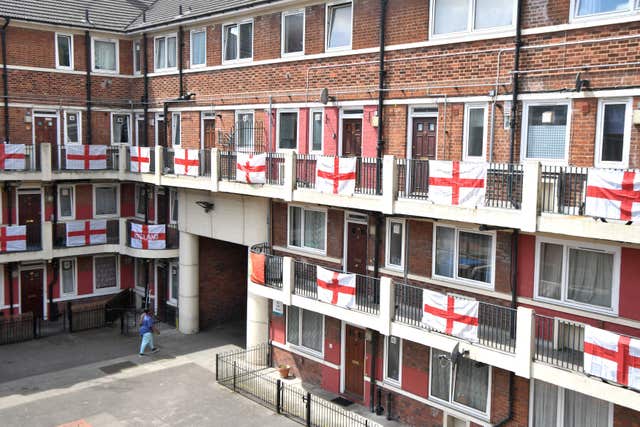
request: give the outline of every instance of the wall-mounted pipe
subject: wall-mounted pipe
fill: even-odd
[[[85,81],[86,89],[86,115],[87,119],[86,128],[87,132],[86,139],[86,143],[91,146],[92,142],[92,97],[91,90],[92,92],[91,77],[92,59],[91,38],[90,33],[87,29],[85,32],[85,47],[86,69],[86,83]]]
[[[383,112],[385,91],[384,90],[386,72],[385,67],[385,44],[386,22],[387,0],[380,0],[380,15],[379,28],[380,38],[378,82],[378,117],[377,148],[376,155],[379,163],[384,151],[384,137],[383,133],[384,127]],[[377,190],[377,194],[380,194],[381,184],[381,167],[376,168],[377,174],[376,184]]]
[[[137,144],[140,145],[149,146],[148,129],[149,89],[148,64],[148,40],[145,32],[142,39],[143,47],[143,82],[144,86],[143,99],[143,115],[144,113],[143,122],[143,140],[144,144],[140,144],[140,142]]]
[[[8,17],[4,17],[4,23],[0,30],[0,34],[2,49],[2,60],[3,68],[2,72],[3,78],[4,121],[4,141],[8,143],[10,134],[9,119],[9,89],[8,85],[7,42],[7,28],[11,19]]]
[[[183,28],[181,25],[178,30],[178,60],[179,82],[179,91],[178,98],[182,98],[184,95],[184,75],[183,70],[184,66],[183,62],[184,38],[184,33]]]
[[[522,29],[522,24],[521,20],[522,16],[522,0],[518,0],[517,8],[516,27],[514,58],[512,85],[512,100],[510,122],[510,137],[509,160],[510,164],[514,163],[517,117],[516,119],[517,110],[519,75],[520,53],[522,45],[522,39],[521,35]]]

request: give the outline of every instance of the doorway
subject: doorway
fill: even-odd
[[[41,234],[42,214],[41,193],[39,189],[36,190],[18,190],[17,198],[18,214],[18,225],[26,225],[27,237],[26,242],[27,246],[27,250],[37,250],[41,249]]]
[[[362,118],[344,118],[342,124],[342,140],[341,155],[344,157],[360,157],[362,152]]]
[[[209,149],[215,147],[215,113],[207,112],[203,112],[201,124],[202,128],[202,133],[201,137],[202,143],[201,149]]]
[[[412,120],[411,158],[422,160],[436,160],[437,122],[437,117],[413,117]]]
[[[366,215],[357,215],[358,218],[363,217],[365,221],[359,221],[355,218],[351,219],[352,215],[354,218],[356,215],[347,214],[346,229],[347,236],[346,237],[347,244],[346,257],[346,270],[350,273],[357,273],[365,276],[367,272],[367,248],[368,226],[366,222]]]
[[[348,396],[360,401],[362,401],[364,396],[364,366],[365,344],[365,330],[347,324],[345,327],[345,340],[344,381],[344,393]]]
[[[166,130],[165,123],[165,118],[163,114],[156,114],[155,124],[155,128],[156,146],[168,147],[167,146]]]
[[[21,308],[21,312],[24,313],[32,312],[35,317],[43,318],[43,310],[44,270],[42,267],[20,270]]]
[[[54,111],[35,111],[33,121],[34,121],[33,132],[33,153],[28,160],[28,164],[32,167],[39,169],[40,168],[39,149],[40,144],[45,143],[51,144],[52,150],[57,150],[57,146],[59,141],[58,120],[58,113]]]

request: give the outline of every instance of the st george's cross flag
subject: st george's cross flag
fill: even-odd
[[[81,220],[66,223],[66,246],[71,247],[98,244],[107,244],[107,220]]]
[[[174,173],[178,175],[199,176],[199,168],[200,164],[199,157],[199,150],[192,149],[174,148]]]
[[[150,154],[151,152],[150,147],[146,147],[132,146],[130,149],[130,171],[134,173],[149,173],[150,171],[151,158]]]
[[[317,288],[318,300],[334,305],[350,309],[355,305],[356,287],[356,275],[352,274],[340,273],[328,270],[317,265]]]
[[[588,170],[585,215],[594,217],[631,221],[640,220],[640,173],[631,171],[624,171],[593,168]]]
[[[353,195],[355,191],[356,173],[357,158],[348,158],[321,156],[317,158],[316,173],[316,179],[315,184],[316,190],[325,193],[348,195]]]
[[[429,185],[428,196],[431,201],[436,204],[447,205],[457,205],[467,207],[476,207],[483,204],[485,195],[485,186],[487,171],[486,163],[451,161],[429,161]]]
[[[0,144],[0,170],[24,170],[26,165],[26,146],[23,144]]]
[[[266,183],[266,154],[257,154],[241,153],[237,153],[236,174],[236,181],[252,184],[262,184]]]
[[[90,145],[70,144],[65,146],[66,160],[66,169],[75,170],[99,170],[107,168],[107,145]]]
[[[441,332],[474,342],[478,342],[478,313],[479,303],[476,301],[450,296],[425,289],[423,292],[423,315],[422,322],[427,328]]]
[[[17,226],[0,226],[0,252],[26,251],[26,241],[27,237],[26,232],[26,225],[19,225]]]
[[[586,325],[584,335],[584,369],[585,373],[635,388],[640,390],[640,340],[616,334],[612,332]]]
[[[131,247],[141,249],[165,249],[166,245],[166,229],[164,224],[156,225],[147,225],[135,223],[131,223],[131,228],[130,237],[131,243]]]

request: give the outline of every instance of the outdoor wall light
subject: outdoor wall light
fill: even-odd
[[[208,213],[214,209],[214,205],[212,202],[206,201],[196,201],[195,203],[199,206],[203,208],[205,211],[205,213]]]

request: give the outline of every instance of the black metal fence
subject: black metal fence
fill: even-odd
[[[41,170],[40,159],[40,145],[25,144],[24,163],[24,167],[19,169],[13,168],[5,168],[5,161],[0,166],[0,171],[7,172],[24,172],[28,171],[32,172]]]
[[[164,147],[163,152],[162,160],[163,166],[162,175],[174,175],[174,150],[170,148]]]
[[[43,225],[40,223],[30,223],[25,225],[24,224],[26,235],[25,250],[12,250],[15,248],[12,246],[6,245],[4,250],[0,249],[0,253],[27,252],[38,251],[42,250],[42,239]]]
[[[12,316],[0,317],[0,345],[14,343],[34,339],[35,335],[34,318],[32,313],[28,313]]]
[[[211,176],[211,149],[203,149],[201,150],[189,150],[192,151],[197,151],[198,169],[198,176],[203,177],[207,177]],[[174,149],[165,147],[163,150],[163,169],[162,174],[167,175],[175,175],[175,153]],[[197,160],[190,157],[189,160]],[[189,166],[189,168],[193,168],[195,166]]]
[[[67,230],[66,232],[67,223],[62,222],[54,224],[53,231],[54,234],[53,239],[53,248],[64,248],[69,247],[67,244]],[[111,220],[106,220],[107,224],[106,233],[106,243],[99,243],[102,244],[119,244],[119,231],[120,219],[113,219]],[[88,243],[81,246],[88,246],[92,243]],[[90,240],[87,236],[86,240]]]
[[[265,131],[263,122],[259,121],[246,121],[248,122],[239,121],[227,132],[220,130],[218,132],[218,144],[224,151],[248,151],[261,153],[267,151],[265,140]]]
[[[277,289],[282,289],[283,285],[283,256],[274,255],[270,246],[266,243],[258,244],[251,247],[251,252],[265,255],[265,285]]]
[[[284,167],[285,160],[283,153],[276,153],[270,152],[266,153],[243,151],[243,153],[250,154],[266,154],[265,170],[266,184],[273,185],[284,185],[285,176]],[[237,152],[221,151],[219,154],[219,180],[235,181],[237,172]]]
[[[155,147],[151,146],[149,152],[149,171],[144,173],[155,174]],[[132,172],[131,167],[132,162],[131,159],[131,152],[133,147],[129,147],[126,151],[126,165],[125,167],[127,172]],[[143,168],[139,167],[138,170],[139,171]],[[141,172],[134,172],[137,173],[143,173]],[[133,162],[136,163],[136,161]]]
[[[382,195],[382,159],[378,158],[372,158],[358,157],[356,161],[356,171],[355,194]],[[297,188],[304,188],[315,189],[316,171],[318,155],[306,155],[298,154],[296,157],[296,182]]]
[[[584,167],[568,166],[556,166],[542,165],[538,205],[541,212],[550,213],[572,215],[584,215],[586,200],[586,189],[588,168]]]
[[[317,157],[314,155],[297,154],[295,163],[296,175],[296,188],[307,188],[314,189],[315,187],[316,168],[317,162]]]
[[[582,371],[584,358],[583,352],[584,348],[584,325],[582,324],[563,319],[534,314],[534,343],[535,347],[534,360],[546,363],[563,368],[578,371]]]
[[[53,171],[67,171],[65,170],[80,171],[84,170],[93,171],[88,165],[85,169],[69,169],[67,165],[67,146],[63,145],[53,146],[51,153],[52,158],[51,161]],[[98,170],[106,170],[115,171],[119,170],[119,166],[120,146],[106,146],[106,169],[95,169]],[[87,147],[87,145],[81,145],[81,147]]]

